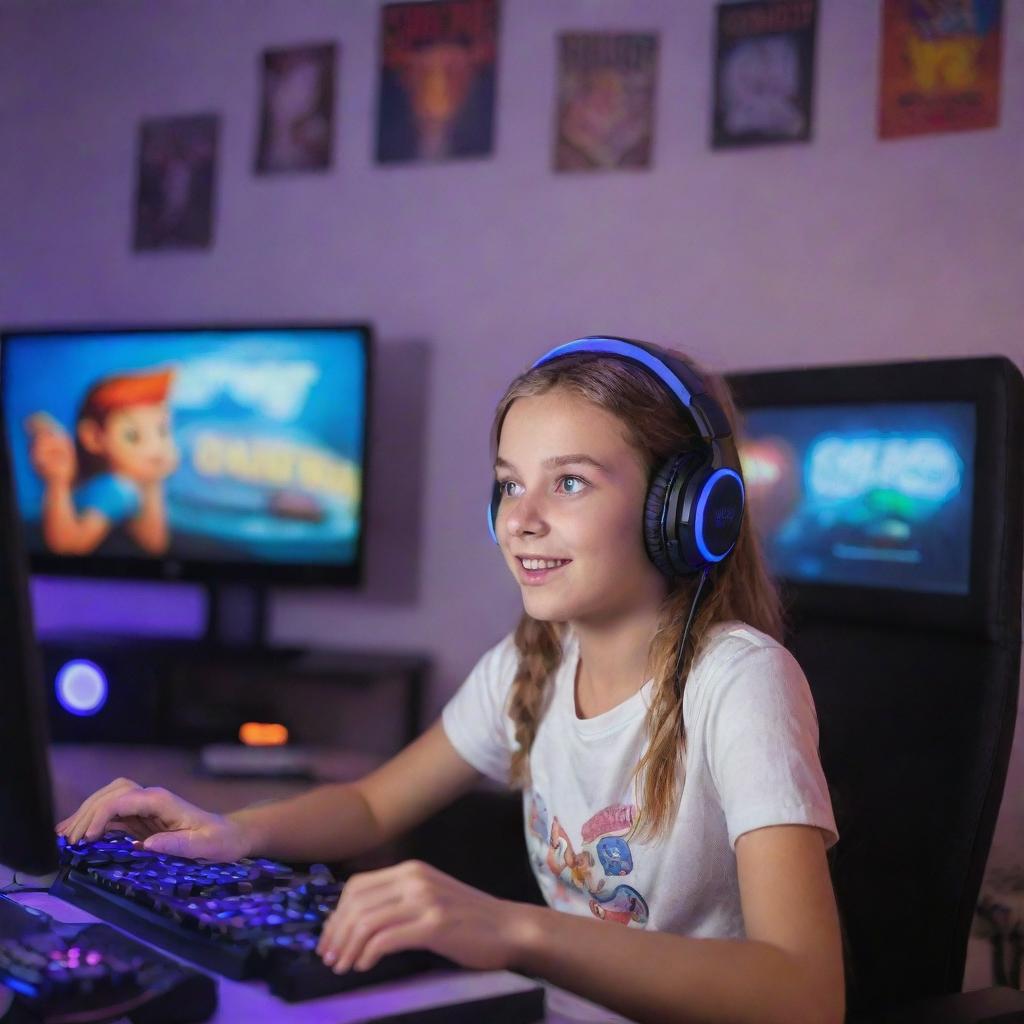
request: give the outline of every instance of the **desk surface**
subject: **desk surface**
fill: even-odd
[[[484,995],[532,988],[533,981],[509,971],[437,971],[392,983],[299,1003],[286,1003],[271,995],[265,982],[231,980],[218,975],[219,1009],[211,1020],[216,1024],[235,1024],[243,1020],[251,1024],[353,1024],[371,1021],[379,1016],[466,1000]],[[547,1011],[544,1020],[553,1024],[571,1024],[582,1021],[630,1024],[626,1019],[563,990],[545,983]],[[68,922],[91,922],[101,919],[48,893],[13,893],[11,898],[41,909],[57,920]],[[0,867],[0,887],[11,883],[10,869]]]
[[[308,780],[268,777],[220,777],[202,774],[198,769],[199,753],[179,748],[121,744],[52,744],[50,748],[51,772],[56,816],[60,818],[72,812],[89,795],[119,776],[129,777],[143,786],[161,785],[207,810],[222,813],[256,802],[285,798],[307,790],[313,783]],[[313,766],[319,781],[349,781],[359,778],[378,766],[381,760],[370,755],[324,747],[314,753]]]

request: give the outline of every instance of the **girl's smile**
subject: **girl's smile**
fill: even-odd
[[[521,556],[515,556],[520,566],[519,578],[521,583],[531,586],[543,584],[571,563],[572,559],[552,559]]]

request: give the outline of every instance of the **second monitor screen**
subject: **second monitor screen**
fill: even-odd
[[[967,401],[753,408],[745,410],[746,438],[740,452],[751,510],[773,570],[779,577],[801,583],[861,586],[961,595],[969,592],[975,433],[975,407]]]

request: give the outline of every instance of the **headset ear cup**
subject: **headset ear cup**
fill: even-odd
[[[694,475],[706,465],[706,454],[700,451],[688,451],[676,455],[667,460],[654,476],[648,488],[644,517],[644,538],[648,554],[655,566],[665,575],[672,578],[686,575],[697,570],[686,561],[684,538],[679,536],[678,554],[674,561],[667,545],[667,535],[676,535],[676,525],[667,522],[667,508],[672,507],[678,511],[681,498]],[[680,496],[678,500],[672,501],[674,495]]]
[[[664,575],[671,577],[676,575],[670,562],[663,538],[662,523],[669,486],[676,471],[677,459],[673,457],[662,465],[650,482],[647,493],[644,514],[644,537],[646,549],[649,557],[654,564]]]

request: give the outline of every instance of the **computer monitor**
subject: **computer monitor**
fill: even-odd
[[[37,875],[54,870],[57,865],[47,747],[48,738],[40,669],[28,591],[27,574],[19,517],[14,498],[4,419],[0,414],[0,600],[0,648],[4,664],[0,674],[0,865]]]
[[[889,620],[894,624],[973,628],[979,624],[981,596],[992,583],[993,503],[986,500],[1000,442],[998,411],[1005,400],[1005,358],[981,358],[799,368],[727,375],[742,417],[740,449],[750,512],[772,570],[780,578],[795,613]]]
[[[358,584],[362,579],[372,330],[365,324],[7,331],[0,335],[2,390],[18,507],[33,572],[110,577],[141,577],[210,582]]]
[[[971,500],[973,493],[975,428],[973,404],[966,402],[919,402],[759,408],[750,410],[747,419],[748,442],[743,446],[743,468],[751,503],[763,532],[768,558],[780,576],[805,583],[889,587],[928,593],[967,594],[969,587]]]

